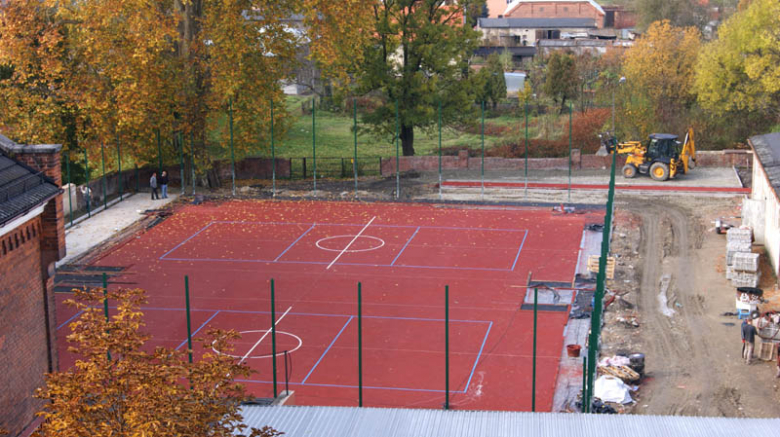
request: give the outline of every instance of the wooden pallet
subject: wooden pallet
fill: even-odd
[[[599,255],[592,255],[588,258],[587,267],[588,271],[595,273],[598,273],[599,265]],[[607,257],[606,269],[606,273],[607,279],[614,279],[615,267],[615,257]]]

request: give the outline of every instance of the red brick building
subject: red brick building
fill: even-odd
[[[58,370],[56,346],[53,283],[55,262],[65,256],[65,235],[61,196],[60,145],[21,146],[0,134],[0,425],[10,431],[10,436],[16,436],[35,420],[34,413],[40,410],[42,402],[33,398],[35,389],[44,385],[44,373]]]
[[[606,13],[598,3],[593,0],[515,0],[507,4],[505,11],[501,15],[505,18],[569,18],[592,19],[596,27],[600,28],[604,27]]]

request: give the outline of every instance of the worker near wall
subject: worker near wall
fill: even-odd
[[[753,326],[751,319],[747,319],[746,323],[742,324],[742,338],[744,342],[743,353],[743,357],[745,360],[746,364],[751,364],[755,341],[755,337],[757,333],[755,326]]]

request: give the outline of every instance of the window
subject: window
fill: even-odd
[[[544,7],[539,7],[539,12],[543,12],[544,11]]]
[[[7,252],[6,246],[6,242],[4,241],[2,241],[2,255],[5,255]]]
[[[566,12],[568,12],[568,7],[563,7],[563,11]]]

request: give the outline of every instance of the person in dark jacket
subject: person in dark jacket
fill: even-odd
[[[746,364],[751,364],[752,358],[755,342],[755,336],[757,335],[757,331],[755,327],[752,323],[752,320],[748,319],[746,324],[742,324],[742,337],[744,341],[743,356],[745,360]]]
[[[163,199],[168,198],[167,191],[169,179],[166,171],[162,171],[160,179],[161,190],[162,196]]]
[[[157,173],[155,172],[154,171],[150,179],[151,196],[152,200],[160,199],[157,190],[158,188]]]

